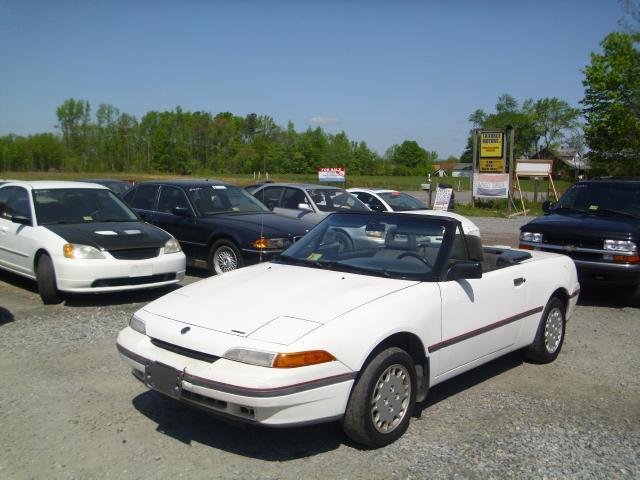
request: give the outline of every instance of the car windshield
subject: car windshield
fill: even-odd
[[[41,189],[33,191],[33,196],[37,220],[42,225],[63,223],[68,224],[98,222],[115,222],[138,221],[136,215],[125,205],[120,201],[112,191],[107,189],[81,188],[63,188],[61,189]]]
[[[208,186],[193,187],[188,189],[189,194],[196,208],[201,215],[206,216],[224,213],[252,213],[271,212],[260,201],[243,189],[239,187],[228,185],[212,185]]]
[[[359,200],[356,197],[342,189],[306,189],[307,192],[320,211],[326,212],[349,211],[368,211],[368,208]]]
[[[377,194],[395,211],[406,211],[427,209],[426,205],[414,197],[405,193],[395,192],[386,192]]]
[[[445,238],[447,219],[419,216],[365,212],[367,213],[336,213],[328,217],[300,240],[284,252],[274,262],[368,275],[402,279],[435,280],[440,269],[444,250],[442,246]]]
[[[640,190],[637,183],[626,183],[622,182],[612,183],[603,182],[599,183],[594,181],[589,183],[579,183],[571,187],[561,198],[555,208],[557,210],[572,210],[595,215],[614,215],[640,217]]]

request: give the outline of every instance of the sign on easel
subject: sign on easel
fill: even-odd
[[[524,197],[520,183],[520,178],[535,178],[537,182],[540,176],[548,179],[555,195],[556,201],[558,201],[558,195],[553,182],[552,175],[553,160],[547,159],[536,159],[532,160],[528,159],[522,159],[517,162],[515,175],[516,185],[516,189],[518,190],[525,217],[526,215]]]
[[[438,187],[436,191],[436,196],[435,201],[433,206],[433,210],[440,210],[447,211],[451,198],[453,190],[452,188],[444,188]]]

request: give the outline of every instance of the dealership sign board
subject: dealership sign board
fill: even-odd
[[[480,158],[503,158],[503,154],[504,136],[503,132],[481,132],[480,137]]]
[[[318,169],[318,180],[321,182],[345,182],[345,167],[322,167]]]

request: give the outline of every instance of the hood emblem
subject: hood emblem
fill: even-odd
[[[565,245],[564,250],[568,252],[573,252],[575,251],[577,247],[574,245]]]
[[[191,328],[189,326],[185,326],[187,327],[182,328],[180,332],[180,333],[184,335],[185,334],[190,331]]]

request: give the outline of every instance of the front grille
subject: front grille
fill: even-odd
[[[158,256],[160,252],[160,248],[135,248],[137,249],[132,249],[114,250],[109,252],[114,258],[122,260],[140,260],[153,258]]]
[[[557,245],[572,245],[576,247],[582,248],[597,249],[602,249],[604,243],[603,239],[593,238],[566,237],[562,236],[544,234],[543,238],[544,243],[548,244]]]
[[[176,353],[183,356],[212,363],[218,360],[220,357],[202,352],[197,351],[186,348],[173,344],[166,342],[153,338],[150,342],[157,347]]]
[[[98,279],[93,282],[91,286],[94,288],[105,287],[128,286],[140,285],[156,283],[174,280],[176,279],[176,273],[157,274],[156,275],[137,277],[120,277],[105,279]]]

